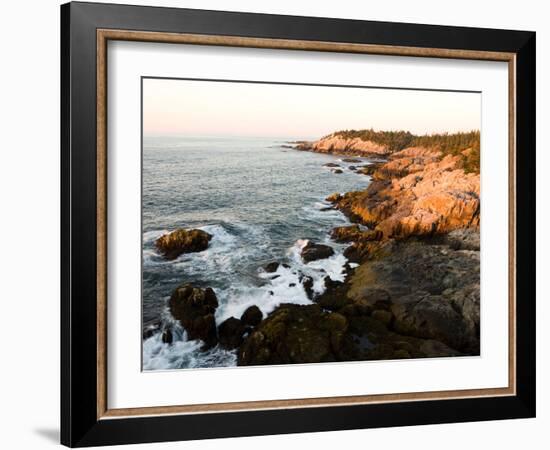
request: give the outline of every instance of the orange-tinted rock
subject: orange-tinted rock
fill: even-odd
[[[349,242],[357,240],[361,236],[361,231],[358,225],[352,225],[348,226],[334,227],[330,235],[332,239],[338,242]]]
[[[297,147],[298,149],[307,150],[311,150],[320,153],[337,153],[355,155],[386,155],[390,153],[389,147],[370,141],[366,141],[357,137],[353,138],[344,138],[337,133],[333,133],[316,141],[310,142],[302,142]]]
[[[328,202],[333,203],[341,199],[341,194],[337,192],[328,196],[325,200]]]
[[[378,167],[373,174],[373,181],[365,191],[349,193],[337,201],[337,206],[354,220],[359,220],[382,234],[384,238],[403,238],[413,235],[430,235],[436,233],[443,233],[462,228],[479,227],[480,189],[480,174],[470,173],[466,174],[460,167],[461,157],[449,155],[440,160],[440,153],[420,148],[410,148],[393,154],[390,161]]]

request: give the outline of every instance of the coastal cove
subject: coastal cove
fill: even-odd
[[[158,370],[209,367],[473,355],[479,355],[479,132],[437,140],[404,135],[374,136],[375,142],[349,132],[345,135],[330,135],[317,141],[288,141],[268,139],[204,138],[145,138],[143,155],[143,370]],[[200,247],[169,255],[160,243],[178,229],[201,234]]]

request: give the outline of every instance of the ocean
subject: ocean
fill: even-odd
[[[227,351],[216,347],[205,352],[200,350],[200,342],[187,340],[184,330],[170,315],[167,305],[173,289],[184,283],[213,288],[220,304],[216,312],[217,325],[232,316],[239,318],[248,306],[257,305],[266,316],[281,303],[311,304],[298,280],[300,273],[314,277],[314,291],[323,292],[323,278],[328,275],[335,280],[343,280],[342,268],[347,261],[342,252],[345,247],[332,241],[329,235],[332,227],[350,224],[346,217],[323,200],[330,194],[365,189],[371,178],[348,169],[350,165],[369,164],[369,159],[362,158],[362,163],[343,163],[340,156],[300,151],[284,147],[292,138],[145,137],[143,144],[142,219],[142,314],[144,331],[170,327],[174,336],[173,344],[164,344],[159,330],[143,340],[143,370],[161,370],[236,366],[236,351]],[[166,261],[155,250],[154,242],[159,236],[179,228],[199,228],[213,235],[208,249],[202,252],[185,254],[172,261]],[[328,259],[303,264],[299,252],[308,240],[331,245],[337,253]],[[279,267],[276,280],[262,271],[261,267],[272,261],[285,262],[290,268]],[[343,173],[337,174],[323,164],[332,162],[340,165]]]

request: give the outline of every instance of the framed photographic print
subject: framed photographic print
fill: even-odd
[[[532,417],[535,413],[535,33],[530,32],[70,2],[61,7],[62,110],[62,321],[62,444],[84,446]]]

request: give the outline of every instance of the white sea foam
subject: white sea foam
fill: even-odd
[[[299,239],[287,250],[287,259],[280,264],[275,272],[269,273],[260,268],[257,273],[258,285],[233,282],[228,288],[215,290],[219,303],[215,316],[218,325],[230,317],[240,318],[247,308],[254,305],[258,306],[265,317],[283,303],[306,305],[312,303],[306,292],[302,283],[305,277],[310,277],[313,281],[312,289],[315,295],[322,294],[326,289],[324,279],[328,276],[335,281],[345,281],[344,265],[348,262],[341,252],[344,246],[331,242],[327,234],[323,242],[333,247],[336,253],[330,257],[305,264],[301,257],[301,252],[309,241],[305,239]],[[224,350],[216,347],[205,352],[200,350],[202,345],[200,341],[188,341],[184,330],[165,308],[162,314],[162,328],[159,332],[145,340],[143,344],[143,370],[161,370],[204,367],[231,366],[236,364],[236,352]],[[217,273],[230,272],[235,264],[235,259],[246,257],[248,253],[258,251],[253,248],[243,248],[237,236],[240,233],[233,234],[221,225],[208,225],[199,228],[213,235],[208,249],[202,252],[183,254],[174,261],[165,261],[152,249],[143,250],[144,262],[152,264],[171,264],[177,268],[185,269],[186,274],[199,274],[204,272]],[[264,231],[256,227],[241,226],[248,237],[256,235],[259,243],[266,239]],[[320,209],[327,206],[326,202],[320,201],[308,208],[304,208],[308,214],[319,214],[326,216]],[[144,241],[151,243],[167,230],[155,230],[144,234]],[[170,344],[162,343],[162,329],[171,329],[174,341]],[[342,223],[347,223],[347,219],[338,211],[334,209],[334,214],[340,217]]]
[[[299,240],[289,250],[289,255],[293,261],[293,264],[301,271],[307,275],[312,276],[315,280],[318,278],[323,279],[327,275],[335,281],[344,281],[345,277],[344,270],[344,266],[348,261],[346,257],[337,251],[334,255],[328,258],[304,263],[301,257],[301,252],[309,241],[307,240]],[[324,243],[331,245],[332,247],[336,247],[336,245],[327,239]]]
[[[159,229],[161,230],[154,230],[148,231],[143,233],[143,242],[144,244],[148,244],[152,243],[158,239],[160,237],[165,234],[169,233],[169,230],[163,229]]]
[[[214,270],[223,271],[231,270],[232,258],[232,252],[238,248],[237,238],[224,229],[222,225],[209,225],[199,228],[211,234],[213,237],[209,244],[208,248],[204,251],[192,253],[184,253],[171,263],[176,268],[184,269],[187,274],[196,274]]]
[[[207,351],[200,351],[203,344],[200,340],[188,340],[184,337],[174,335],[174,339],[172,343],[162,343],[162,333],[158,333],[143,341],[143,370],[165,370],[187,368],[196,368],[219,367],[236,366],[236,351],[227,351],[217,346]]]
[[[334,281],[344,281],[345,275],[344,266],[348,261],[339,251],[339,246],[326,239],[338,252],[329,258],[314,261],[306,264],[301,260],[301,251],[309,241],[305,239],[299,239],[287,252],[288,260],[280,264],[275,272],[268,273],[262,269],[258,270],[258,280],[264,284],[256,285],[233,284],[227,289],[216,291],[219,303],[215,316],[218,325],[230,317],[240,318],[247,308],[254,305],[258,306],[265,317],[283,303],[289,303],[305,305],[314,303],[307,295],[302,283],[305,276],[313,278],[313,291],[317,296],[325,291],[324,279],[327,275]],[[169,344],[162,342],[162,331],[155,334],[143,342],[143,370],[165,370],[182,368],[223,367],[236,365],[236,351],[225,351],[218,346],[205,352],[201,351],[202,341],[188,341],[185,332],[179,323],[171,317],[166,307],[162,315],[164,327],[171,329],[173,336],[173,342]],[[203,258],[205,263],[209,260],[219,260],[219,252],[226,252],[234,246],[236,239],[221,227],[211,226],[206,230],[215,236],[208,251],[190,255]],[[196,256],[209,251],[208,255]],[[177,264],[184,264],[179,258]]]
[[[217,293],[220,304],[216,312],[216,320],[218,324],[230,317],[240,318],[244,311],[252,305],[257,305],[266,317],[271,312],[282,303],[290,303],[306,305],[313,302],[309,299],[302,283],[305,277],[311,277],[313,281],[313,293],[322,294],[325,289],[324,278],[328,276],[335,281],[345,281],[344,265],[349,261],[337,250],[336,254],[328,258],[311,262],[307,264],[302,261],[301,252],[309,240],[301,239],[296,241],[294,245],[287,251],[288,261],[282,261],[275,272],[267,272],[262,269],[258,270],[258,278],[265,283],[257,286],[233,284],[230,288]]]
[[[275,272],[269,273],[259,269],[258,277],[266,283],[259,286],[248,286],[240,285],[232,286],[227,290],[220,293],[221,301],[216,313],[216,319],[219,324],[229,317],[240,318],[243,312],[249,307],[253,305],[258,306],[265,316],[272,312],[277,306],[283,303],[306,304],[310,304],[313,302],[308,298],[301,281],[305,274],[292,266],[286,267],[281,264]]]

